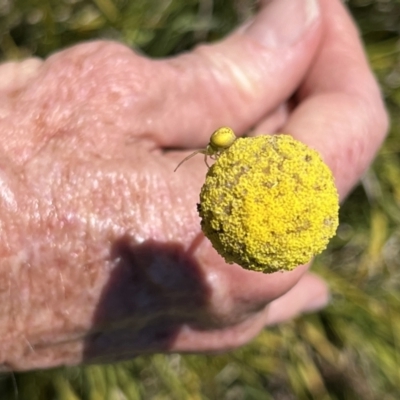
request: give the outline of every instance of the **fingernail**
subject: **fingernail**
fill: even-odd
[[[289,47],[293,45],[300,39],[307,29],[319,16],[319,6],[317,0],[273,0],[257,15],[253,23],[247,29],[245,33],[258,41],[265,46],[271,48],[278,48]]]

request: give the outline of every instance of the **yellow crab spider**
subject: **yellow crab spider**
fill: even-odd
[[[234,132],[231,128],[227,127],[222,127],[218,129],[211,135],[209,143],[205,149],[201,149],[194,152],[182,160],[177,166],[174,171],[175,172],[179,167],[183,163],[197,154],[204,154],[204,161],[208,168],[210,168],[207,162],[207,158],[209,157],[212,159],[217,159],[220,154],[225,150],[231,146],[237,138]]]

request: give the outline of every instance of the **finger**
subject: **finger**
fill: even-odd
[[[261,312],[265,307],[265,305],[272,302],[289,291],[301,278],[307,270],[310,265],[302,265],[291,271],[283,271],[270,274],[263,274],[258,272],[246,270],[236,265],[226,265],[223,259],[212,247],[209,241],[204,239],[196,251],[195,255],[200,264],[208,286],[208,292],[213,294],[210,300],[210,308],[213,307],[210,311],[214,314],[216,319],[225,325],[234,324],[245,317],[249,318],[255,313]]]
[[[283,102],[285,103],[280,104],[277,108],[267,115],[258,123],[254,129],[246,133],[249,136],[256,136],[262,134],[277,132],[281,132],[283,128],[287,122],[289,117],[290,109],[287,102]]]
[[[9,92],[14,92],[20,89],[26,85],[33,77],[35,77],[43,62],[36,58],[30,58],[21,62],[8,62],[0,65],[0,91],[2,94],[6,94]]]
[[[175,146],[196,147],[207,144],[210,135],[218,126],[231,125],[238,134],[248,129],[258,120],[272,111],[294,92],[311,62],[319,42],[320,29],[321,29],[317,2],[313,0],[275,0],[267,3],[252,23],[248,24],[217,44],[200,46],[193,53],[175,58],[168,62],[166,66],[168,81],[174,82],[174,88],[170,91],[172,95],[163,105],[168,111],[162,113],[168,117],[164,122],[163,135],[160,139],[163,146]],[[178,71],[180,79],[171,79]]]
[[[325,282],[317,276],[311,273],[306,273],[291,290],[271,303],[268,307],[266,322],[267,325],[277,324],[295,317],[300,314],[306,312],[314,312],[326,306],[329,301],[329,290]]]
[[[306,274],[302,278],[290,291],[256,313],[250,315],[242,321],[233,325],[215,329],[203,329],[197,325],[188,324],[182,327],[176,337],[171,350],[178,351],[219,351],[232,349],[244,344],[256,336],[265,325],[271,325],[283,322],[304,312],[310,312],[315,311],[325,306],[329,301],[329,292],[327,287],[323,280],[312,274]]]
[[[350,17],[339,0],[321,2],[321,10],[325,26],[324,42],[310,72],[298,92],[299,105],[291,115],[283,130],[318,150],[333,171],[341,198],[345,196],[357,181],[362,173],[370,163],[387,130],[388,120],[378,86],[370,70],[356,29]]]

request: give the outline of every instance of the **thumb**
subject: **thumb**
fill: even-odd
[[[230,125],[239,133],[246,130],[292,95],[303,78],[318,46],[321,27],[318,0],[273,0],[264,5],[255,18],[223,40],[215,44],[200,46],[190,53],[165,61],[157,62],[159,70],[157,78],[164,82],[161,86],[165,95],[160,113],[163,126],[154,131],[160,132],[159,145],[174,147],[197,147],[208,142],[210,132],[223,125]]]

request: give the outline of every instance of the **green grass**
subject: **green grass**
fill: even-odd
[[[231,353],[215,356],[191,355],[158,355],[137,358],[130,362],[110,365],[68,368],[0,376],[0,399],[38,399],[83,400],[112,399],[193,400],[330,399],[396,400],[400,397],[400,91],[399,23],[400,3],[394,0],[388,2],[359,0],[350,3],[363,34],[372,66],[380,81],[392,119],[390,134],[370,170],[342,207],[338,234],[325,253],[316,260],[313,269],[329,282],[332,292],[332,303],[320,313],[302,317],[278,327],[265,330],[251,343]],[[16,0],[0,2],[0,57],[4,60],[17,59],[32,55],[45,56],[61,48],[84,40],[96,38],[111,38],[135,47],[154,57],[175,54],[191,48],[197,41],[217,40],[252,13],[253,5],[249,0],[225,1],[220,0],[124,1],[120,0],[68,1],[49,0],[41,1]]]

